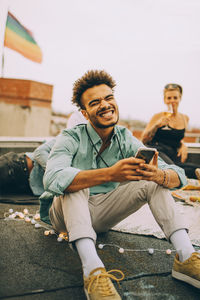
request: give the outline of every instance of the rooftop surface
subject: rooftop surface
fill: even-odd
[[[15,220],[5,219],[5,215],[11,207],[14,211],[22,212],[26,207],[31,214],[35,214],[39,207],[38,202],[33,200],[32,204],[15,203],[0,203],[0,229],[1,233],[0,260],[0,299],[47,300],[86,300],[83,290],[82,273],[80,261],[77,254],[70,249],[66,241],[58,242],[56,235],[45,236],[43,227],[37,228],[33,225],[22,220]],[[124,272],[125,278],[120,284],[120,288],[116,286],[123,300],[130,300],[134,299],[139,300],[180,300],[184,299],[191,300],[195,300],[200,299],[200,291],[187,284],[176,280],[171,277],[171,271],[175,252],[168,256],[165,251],[169,248],[173,250],[172,245],[165,240],[161,240],[150,236],[145,236],[109,231],[110,232],[98,236],[97,246],[100,244],[113,244],[119,247],[130,250],[123,253],[119,253],[119,248],[111,246],[106,246],[102,249],[98,248],[98,252],[105,265],[107,270],[118,269]],[[153,256],[148,253],[148,248],[155,248]]]

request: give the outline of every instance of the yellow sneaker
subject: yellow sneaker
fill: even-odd
[[[121,298],[110,279],[110,278],[117,281],[118,282],[124,279],[124,275],[122,271],[118,270],[111,270],[107,272],[104,268],[97,268],[92,271],[88,277],[84,277],[84,288],[87,299],[88,300],[101,300],[99,299],[108,300],[120,300]],[[120,273],[121,277],[119,278],[118,278],[111,274],[113,272]],[[98,272],[97,276],[93,273],[95,273]]]
[[[200,168],[196,168],[195,170],[195,174],[198,180],[200,180]]]
[[[192,285],[197,288],[200,288],[200,253],[195,252],[193,253],[192,253],[191,257],[186,260],[187,261],[181,262],[178,259],[178,254],[176,254],[172,271],[172,277],[177,278],[175,279],[181,280]]]

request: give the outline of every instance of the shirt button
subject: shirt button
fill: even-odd
[[[24,168],[24,172],[25,171],[28,169]]]
[[[98,153],[94,152],[94,156],[95,155]]]

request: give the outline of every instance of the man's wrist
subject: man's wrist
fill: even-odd
[[[163,170],[158,168],[157,171],[157,180],[155,180],[156,183],[160,185],[162,185],[164,180],[164,175]]]
[[[161,185],[164,187],[169,188],[170,180],[170,172],[167,170],[162,170],[163,175],[163,179]]]

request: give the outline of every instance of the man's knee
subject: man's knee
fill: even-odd
[[[71,193],[65,192],[63,196],[63,198],[64,200],[69,198],[72,199],[78,199],[82,200],[84,199],[88,201],[89,199],[90,193],[89,188],[85,188],[87,189],[82,189],[76,192]]]

